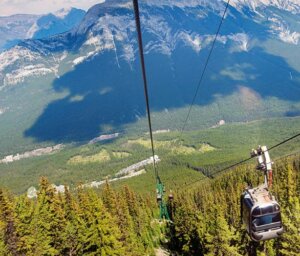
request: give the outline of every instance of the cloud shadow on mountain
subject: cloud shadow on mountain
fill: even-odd
[[[111,131],[123,129],[125,125],[135,123],[139,117],[145,117],[145,103],[139,61],[129,64],[120,58],[116,60],[116,54],[120,56],[120,52],[108,51],[96,56],[92,59],[76,66],[72,70],[53,82],[53,86],[56,91],[68,91],[69,95],[62,99],[57,100],[49,104],[41,115],[32,126],[25,132],[25,136],[34,138],[38,141],[68,142],[79,141],[86,141],[107,131],[105,127],[112,127]],[[248,88],[262,98],[275,97],[284,101],[299,102],[300,96],[299,80],[300,76],[299,72],[291,67],[283,58],[269,54],[259,47],[252,48],[248,51],[239,51],[237,45],[230,43],[224,44],[218,43],[215,49],[208,67],[208,71],[199,90],[195,105],[206,106],[214,102],[216,94],[222,97],[230,95],[238,91],[241,86]],[[176,109],[187,106],[191,103],[194,94],[209,50],[201,50],[199,54],[185,45],[181,44],[177,46],[171,56],[153,52],[146,56],[146,61],[149,86],[150,103],[152,111],[161,111],[165,109]],[[265,27],[248,20],[247,29],[258,30],[261,41],[267,32]],[[145,41],[154,40],[146,32]],[[293,111],[290,115],[297,113],[298,109]],[[191,30],[196,29],[192,25]],[[240,32],[237,28],[235,32]],[[117,49],[121,48],[117,45]]]
[[[138,61],[131,66],[119,59],[120,68],[117,65],[114,51],[99,55],[92,60],[79,65],[72,71],[55,80],[53,84],[56,91],[69,90],[69,96],[50,103],[36,122],[25,134],[40,141],[67,142],[88,140],[101,134],[109,126],[119,130],[125,125],[136,122],[138,117],[145,117],[145,104],[141,76]],[[223,96],[229,95],[237,91],[238,87],[242,85],[250,88],[262,97],[276,97],[283,100],[294,101],[299,101],[299,87],[295,87],[295,82],[290,80],[288,71],[293,72],[294,77],[300,77],[296,70],[291,69],[283,59],[264,53],[259,49],[252,49],[253,55],[246,52],[242,53],[221,54],[224,50],[222,45],[217,46],[210,69],[199,90],[196,104],[204,106],[213,102],[216,94]],[[153,112],[171,108],[174,109],[186,106],[190,103],[200,76],[200,71],[199,67],[203,67],[203,56],[196,57],[195,53],[189,49],[183,48],[175,52],[172,58],[157,53],[146,57],[147,61],[151,107]],[[239,72],[244,71],[245,75],[234,77],[234,74],[222,72],[232,66],[232,72],[238,72],[234,69],[242,68]],[[267,63],[278,63],[272,69]],[[282,67],[286,68],[285,73]]]

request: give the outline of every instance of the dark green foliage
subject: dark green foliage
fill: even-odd
[[[64,194],[58,193],[50,183],[45,178],[41,178],[37,199],[28,199],[25,195],[13,196],[4,190],[0,190],[0,255],[117,255],[135,256],[146,255],[154,255],[154,248],[161,246],[168,247],[174,254],[187,256],[192,255],[250,255],[267,256],[300,255],[300,241],[299,237],[300,223],[300,205],[299,194],[300,190],[299,173],[300,165],[299,156],[290,156],[276,161],[274,172],[274,181],[272,192],[278,200],[281,206],[282,218],[286,232],[278,239],[257,243],[251,242],[240,220],[239,201],[240,196],[246,183],[251,181],[254,187],[262,181],[261,174],[252,166],[243,166],[212,179],[207,178],[195,186],[182,186],[174,192],[174,200],[167,203],[173,223],[158,222],[158,210],[155,200],[135,193],[127,186],[117,190],[112,188],[108,183],[100,190],[85,189],[82,185],[72,192],[66,186]]]
[[[161,178],[167,189],[175,189],[192,180],[201,178],[202,174],[186,166],[187,162],[193,166],[205,168],[212,172],[248,157],[250,149],[255,147],[259,144],[271,146],[299,132],[300,118],[296,118],[269,119],[255,122],[226,124],[220,127],[202,130],[184,132],[180,140],[174,140],[180,137],[180,133],[175,131],[154,135],[155,145],[162,141],[171,142],[170,146],[156,147],[156,154],[160,157],[161,161],[158,165]],[[6,187],[11,191],[18,194],[24,193],[31,186],[37,187],[40,176],[47,176],[52,183],[69,185],[71,190],[80,182],[87,183],[95,180],[99,181],[108,178],[113,178],[115,173],[124,168],[150,157],[150,149],[137,144],[128,145],[128,140],[145,139],[149,140],[149,134],[138,132],[134,134],[123,134],[116,140],[105,143],[101,142],[93,145],[69,146],[54,154],[20,160],[7,164],[0,164],[0,187]],[[151,166],[147,167],[148,173],[129,179],[113,183],[113,187],[119,186],[121,189],[125,184],[142,193],[153,193],[153,174]],[[88,157],[97,154],[102,150],[107,150],[112,161],[81,164],[69,164],[69,160],[76,156]],[[300,138],[273,150],[271,155],[274,160],[282,155],[300,151]],[[173,150],[182,145],[192,148],[198,149],[203,143],[207,143],[216,149],[206,152],[196,151],[190,154],[175,154]],[[121,158],[114,157],[113,152],[124,151],[131,154],[127,157]],[[17,152],[23,153],[27,150],[19,147]],[[10,153],[2,154],[1,158]]]
[[[134,256],[154,254],[153,232],[151,225],[152,212],[151,207],[146,208],[146,201],[127,188],[118,193],[110,188],[108,184],[100,196],[94,190],[78,187],[73,195],[66,186],[64,194],[58,193],[46,178],[41,178],[39,191],[35,201],[24,196],[14,197],[0,189],[0,255],[82,255],[121,256],[125,255]]]
[[[203,241],[199,235],[202,231],[204,223],[199,213],[197,215],[197,210],[191,202],[187,197],[181,197],[178,201],[174,203],[173,210],[173,220],[175,225],[171,227],[172,235],[171,240],[172,246],[171,248],[179,252],[184,255],[194,255],[203,254]]]
[[[0,211],[1,235],[2,241],[0,245],[1,247],[1,251],[5,253],[9,253],[9,255],[17,255],[17,248],[18,238],[16,232],[16,220],[14,210],[14,203],[12,199],[1,189],[0,192]]]
[[[170,243],[170,247],[181,255],[263,255],[267,256],[284,255],[300,255],[300,242],[299,238],[300,222],[299,177],[299,156],[293,156],[278,160],[274,170],[274,182],[272,191],[279,201],[281,208],[283,222],[286,231],[281,238],[258,243],[251,242],[243,226],[240,221],[240,212],[239,197],[242,192],[246,182],[252,181],[254,187],[262,181],[260,176],[262,175],[251,166],[247,167],[240,167],[231,172],[216,178],[212,180],[206,179],[206,182],[199,182],[197,188],[192,188],[184,187],[183,190],[178,192],[173,204],[173,217],[174,225],[169,231]]]

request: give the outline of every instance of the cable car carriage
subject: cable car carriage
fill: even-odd
[[[256,188],[248,189],[243,193],[241,205],[242,209],[242,219],[246,227],[248,233],[251,239],[255,241],[261,241],[275,238],[279,236],[284,232],[281,220],[280,207],[275,199],[264,185],[263,185]]]
[[[272,185],[272,163],[266,146],[259,146],[258,150],[252,150],[251,155],[253,157],[257,157],[258,164],[257,169],[264,172],[264,184],[261,185],[255,188],[247,188],[244,192],[241,197],[241,217],[243,222],[246,226],[247,231],[249,235],[252,240],[257,242],[271,239],[279,237],[284,231],[281,219],[280,207],[276,200],[274,196],[272,196],[268,188]]]

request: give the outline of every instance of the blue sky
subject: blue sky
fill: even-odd
[[[65,8],[74,7],[86,10],[95,4],[105,1],[103,0],[0,0],[0,16],[6,16],[14,14],[43,14],[56,11],[60,9]]]

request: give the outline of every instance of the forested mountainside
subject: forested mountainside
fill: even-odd
[[[251,242],[245,230],[245,226],[241,224],[240,205],[240,195],[250,181],[253,186],[263,183],[262,174],[254,170],[253,165],[252,167],[246,166],[235,169],[213,180],[203,180],[194,191],[182,193],[176,199],[174,203],[174,225],[171,234],[171,243],[180,255],[273,255],[299,255],[300,251],[300,239],[299,235],[300,221],[300,201],[299,197],[300,187],[300,160],[298,155],[277,160],[274,170],[274,185],[270,190],[280,202],[284,227],[286,232],[280,238],[258,243]]]
[[[180,0],[140,1],[140,14],[143,40],[151,106],[147,104],[149,126],[146,125],[146,112],[138,54],[141,43],[137,45],[135,19],[131,0],[108,0],[90,8],[86,14],[68,27],[66,32],[49,36],[47,29],[31,39],[23,40],[0,54],[0,255],[153,255],[160,256],[163,249],[171,255],[266,255],[300,255],[300,249],[300,180],[299,132],[300,116],[300,66],[299,62],[300,18],[300,0],[232,0],[231,4],[223,0]],[[249,149],[258,145],[271,145],[274,168],[274,181],[271,191],[280,203],[285,232],[280,238],[258,243],[251,242],[241,222],[240,195],[249,184],[256,186],[263,182],[263,175],[251,164],[232,169],[233,163],[242,159]],[[161,200],[164,184],[174,195],[165,201],[172,221],[158,220],[159,209],[155,199]],[[54,22],[53,33],[63,26]],[[36,192],[37,178],[42,176]],[[272,161],[264,159],[265,166]]]
[[[20,147],[30,151],[38,144],[67,143],[88,141],[103,134],[132,130],[140,120],[144,120],[145,114],[133,9],[131,1],[108,1],[91,7],[77,26],[64,33],[40,39],[33,39],[22,41],[16,46],[0,54],[0,117],[1,123],[0,138],[3,143],[0,154],[15,154]],[[219,35],[205,76],[192,112],[188,129],[199,129],[199,125],[193,121],[201,119],[201,128],[210,127],[223,118],[226,122],[248,121],[273,117],[290,117],[299,116],[299,77],[300,67],[298,61],[300,30],[299,1],[269,1],[264,0],[248,1],[236,0],[230,5]],[[148,78],[151,107],[158,119],[153,124],[156,129],[180,129],[187,108],[191,102],[227,1],[217,0],[195,0],[193,1],[141,1],[140,10]],[[145,125],[140,128],[145,133]]]
[[[157,218],[158,214],[153,191],[149,191],[149,195],[141,195],[127,187],[119,190],[112,189],[108,183],[100,190],[85,189],[79,186],[75,191],[69,191],[67,187],[65,193],[56,193],[46,178],[41,178],[37,199],[29,199],[24,195],[16,196],[3,189],[0,190],[0,255],[155,255],[156,247],[165,247],[175,255],[299,255],[300,251],[300,202],[299,198],[300,186],[300,156],[286,157],[276,161],[274,171],[274,185],[271,190],[280,202],[285,232],[281,238],[260,243],[254,243],[250,241],[240,221],[239,199],[246,183],[251,181],[254,186],[262,181],[261,174],[257,172],[253,166],[242,166],[214,179],[204,179],[193,186],[181,186],[174,194],[174,200],[167,203],[169,208],[173,223],[159,222]]]

